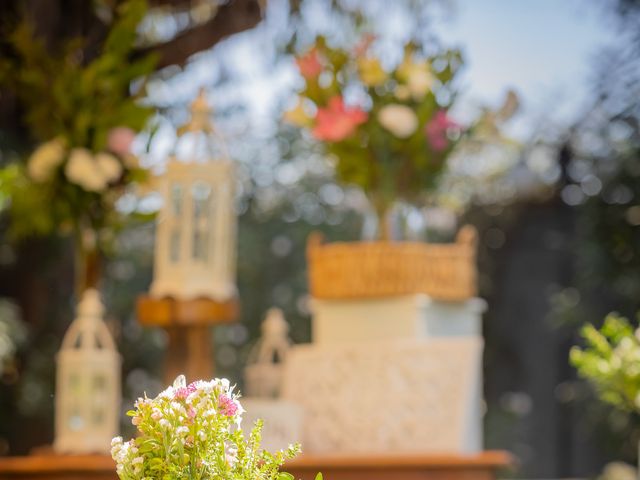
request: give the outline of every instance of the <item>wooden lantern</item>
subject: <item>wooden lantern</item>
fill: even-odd
[[[236,231],[237,220],[234,203],[235,178],[233,164],[228,158],[223,142],[219,137],[214,139],[214,131],[209,118],[211,112],[202,91],[191,107],[191,120],[179,129],[175,152],[168,165],[166,173],[161,181],[164,204],[159,214],[157,227],[154,272],[150,295],[157,298],[168,297],[184,300],[203,298],[224,301],[234,297],[237,292],[235,283]]]
[[[78,306],[76,319],[72,322],[64,338],[57,359],[57,364],[54,450],[59,453],[109,453],[111,439],[118,433],[120,396],[120,372],[121,360],[113,340],[102,318],[104,314],[104,307],[96,290],[90,289],[85,291]]]

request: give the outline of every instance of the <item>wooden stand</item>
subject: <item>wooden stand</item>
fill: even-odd
[[[322,472],[325,480],[495,480],[498,471],[512,465],[512,458],[508,453],[500,451],[489,451],[476,455],[418,455],[392,456],[388,455],[366,456],[303,456],[287,463],[284,469],[294,475],[296,479],[313,480],[317,472]],[[0,477],[4,480],[117,480],[114,461],[109,457],[96,455],[80,456],[37,455],[26,457],[16,457],[0,458]]]
[[[179,374],[184,374],[188,381],[199,379],[211,379],[214,375],[214,369],[213,348],[210,327],[216,325],[234,322],[239,316],[239,306],[237,298],[223,303],[207,299],[181,300],[166,298],[159,299],[147,296],[140,296],[137,302],[137,315],[139,323],[145,326],[163,327],[168,333],[168,346],[164,364],[164,373],[165,383],[170,384]]]

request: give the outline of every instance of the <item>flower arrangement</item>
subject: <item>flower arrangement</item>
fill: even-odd
[[[144,78],[153,70],[155,59],[150,56],[131,61],[131,54],[135,46],[137,26],[147,11],[145,0],[127,0],[119,5],[100,52],[85,60],[84,46],[88,39],[77,39],[64,46],[60,54],[54,55],[35,34],[28,22],[18,25],[7,40],[13,53],[0,60],[0,85],[15,94],[24,112],[23,121],[30,138],[28,144],[32,145],[19,160],[0,171],[0,196],[11,217],[10,228],[14,238],[36,235],[75,232],[79,246],[86,250],[99,250],[122,220],[115,207],[117,200],[134,185],[146,181],[148,174],[131,153],[130,146],[135,136],[146,124],[153,110],[140,102],[143,88],[131,89],[132,82]]]
[[[256,423],[247,438],[240,428],[243,410],[238,395],[227,379],[216,379],[209,381],[197,381],[187,385],[184,376],[180,376],[173,384],[153,399],[145,398],[138,399],[134,410],[127,412],[136,428],[139,436],[125,443],[120,436],[112,440],[112,455],[117,465],[117,473],[121,480],[156,479],[163,478],[191,480],[235,479],[256,480],[293,480],[292,475],[279,471],[285,459],[293,458],[300,450],[299,445],[292,445],[286,450],[273,454],[260,449],[261,422]]]
[[[428,55],[418,44],[405,45],[402,61],[393,67],[385,65],[373,51],[375,37],[365,35],[357,46],[350,50],[330,47],[323,37],[318,37],[310,49],[295,60],[304,84],[295,107],[284,114],[285,121],[308,130],[335,160],[338,179],[344,183],[358,185],[364,190],[382,223],[391,205],[397,200],[415,203],[433,190],[451,152],[462,139],[472,135],[475,125],[464,126],[452,118],[450,111],[456,96],[454,82],[463,62],[460,51],[449,49]]]
[[[611,313],[606,318],[601,329],[597,329],[592,325],[587,325],[583,327],[581,332],[586,344],[585,348],[573,347],[570,352],[570,361],[577,369],[580,376],[590,381],[603,401],[627,412],[640,412],[640,329],[634,329],[627,319]]]

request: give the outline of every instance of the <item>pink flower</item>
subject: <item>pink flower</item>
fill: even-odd
[[[315,120],[316,125],[312,132],[315,137],[320,140],[334,142],[340,141],[348,137],[354,133],[358,125],[366,122],[368,117],[367,113],[357,107],[346,107],[341,96],[335,96],[330,99],[327,108],[318,108]]]
[[[306,79],[312,79],[316,77],[321,73],[323,68],[316,48],[312,48],[305,54],[301,56],[296,58],[296,62],[299,70],[302,76]]]
[[[449,141],[447,137],[447,131],[451,129],[459,130],[462,127],[457,123],[448,117],[445,110],[439,110],[427,124],[425,128],[425,132],[428,140],[433,150],[437,151],[437,152],[445,150],[449,145]]]
[[[125,127],[117,127],[110,130],[108,134],[107,145],[109,150],[116,154],[123,155],[130,153],[131,145],[136,135],[136,134],[132,129]]]
[[[219,398],[218,396],[219,409],[222,414],[228,416],[232,416],[236,414],[238,410],[238,406],[234,400],[225,394],[220,394]]]
[[[181,387],[176,389],[174,393],[174,398],[182,399],[186,399],[191,393],[195,392],[197,388],[197,384],[196,382],[192,382],[192,383],[185,387]]]
[[[177,399],[185,399],[188,397],[189,393],[188,389],[185,387],[181,387],[177,389],[176,389],[174,393],[174,398]]]
[[[364,56],[367,52],[372,43],[375,41],[376,37],[373,33],[365,33],[356,45],[354,49],[354,56],[359,57]]]

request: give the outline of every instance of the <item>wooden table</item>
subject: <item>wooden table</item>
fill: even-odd
[[[304,480],[313,480],[317,472],[322,472],[326,480],[495,480],[497,471],[512,465],[512,458],[508,453],[500,451],[487,451],[480,454],[468,456],[452,455],[355,456],[318,456],[304,455],[297,459],[287,463],[285,470]],[[0,458],[0,480],[117,480],[114,463],[110,457],[98,455],[77,456],[33,455],[26,457],[10,457]]]

